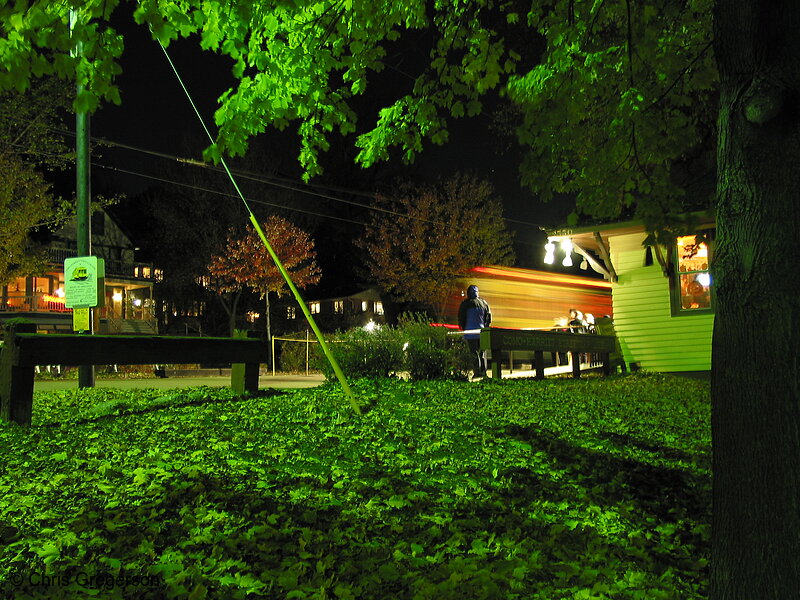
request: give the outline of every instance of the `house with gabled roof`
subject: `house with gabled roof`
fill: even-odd
[[[549,251],[559,257],[567,252],[576,253],[592,268],[612,283],[612,300],[615,329],[621,345],[625,361],[635,368],[664,372],[697,372],[710,370],[715,301],[713,280],[710,271],[714,247],[715,220],[708,215],[694,214],[693,225],[656,244],[641,221],[547,230]]]
[[[158,274],[151,264],[135,262],[135,247],[129,235],[104,209],[93,213],[91,223],[93,254],[105,260],[104,306],[97,309],[97,322],[96,333],[113,334],[157,334],[157,324],[154,314],[153,287]],[[13,318],[24,318],[35,323],[38,331],[52,333],[72,333],[72,310],[65,307],[64,280],[64,259],[77,256],[77,237],[74,221],[66,225],[52,235],[47,248],[48,268],[38,276],[19,277],[0,287],[0,323]]]

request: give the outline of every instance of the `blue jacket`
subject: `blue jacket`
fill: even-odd
[[[478,289],[474,286],[470,286],[467,291],[468,297],[460,304],[458,317],[460,330],[467,330],[479,329],[490,326],[492,318],[490,307],[486,301],[478,296]],[[479,338],[479,332],[474,333],[468,333],[464,335],[465,339],[475,339]]]

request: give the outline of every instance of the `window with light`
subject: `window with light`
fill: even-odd
[[[320,309],[321,307],[320,302],[311,302],[310,305],[310,310],[311,314],[318,314],[320,313]]]
[[[713,307],[712,280],[709,272],[710,258],[708,244],[700,236],[691,235],[677,237],[676,244],[675,269],[673,287],[673,300],[674,314],[694,314],[700,312],[711,312]]]

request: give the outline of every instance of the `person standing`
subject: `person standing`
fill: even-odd
[[[467,298],[460,303],[458,316],[459,328],[465,332],[464,337],[475,360],[475,370],[474,377],[485,377],[487,369],[486,353],[480,349],[480,329],[490,326],[492,318],[490,307],[484,299],[479,297],[479,291],[477,285],[470,285],[467,289]]]

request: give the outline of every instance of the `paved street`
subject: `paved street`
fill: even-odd
[[[132,379],[121,379],[117,378],[96,380],[96,387],[124,389],[140,389],[144,388],[171,389],[198,386],[225,387],[230,385],[230,376],[205,376],[203,377],[179,377]],[[259,388],[306,388],[318,386],[325,380],[321,374],[302,375],[282,374],[274,375],[260,375]],[[34,381],[34,392],[73,389],[77,388],[77,379],[66,380]]]

